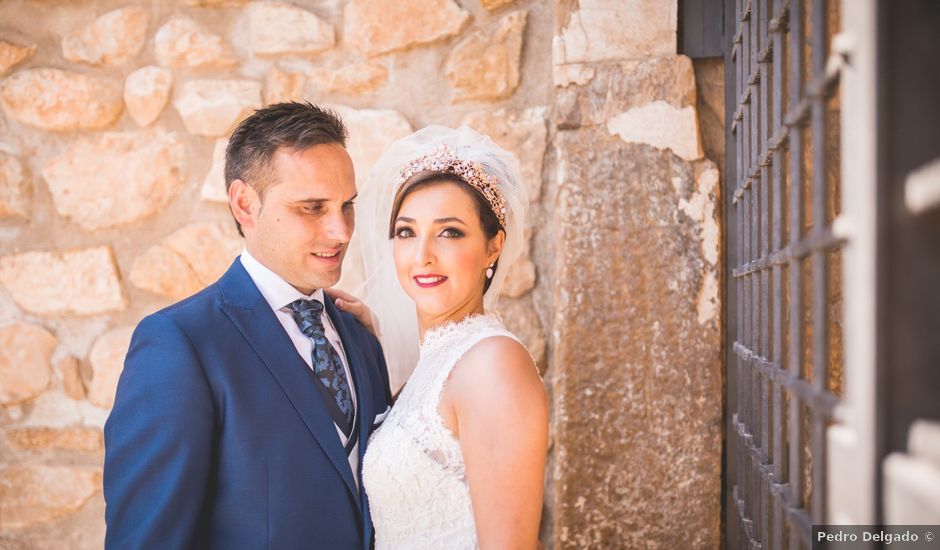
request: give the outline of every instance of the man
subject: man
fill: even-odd
[[[390,402],[387,372],[379,342],[347,313],[340,312],[322,290],[336,283],[354,224],[355,179],[351,160],[345,149],[346,128],[336,115],[309,104],[283,103],[261,109],[241,123],[231,137],[226,154],[225,175],[231,209],[246,247],[219,281],[194,296],[145,318],[135,331],[105,430],[106,547],[116,549],[369,548],[372,530],[368,507],[359,477],[359,467],[369,436],[387,412]]]

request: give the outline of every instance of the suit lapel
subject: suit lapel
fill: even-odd
[[[329,297],[325,297],[325,307],[337,331],[342,342],[353,378],[357,398],[358,414],[358,420],[360,429],[359,442],[360,459],[363,453],[375,413],[373,409],[371,381],[366,368],[364,359],[358,339],[353,338],[351,328],[347,326],[347,321],[340,316],[332,301]]]
[[[309,374],[307,365],[298,355],[294,346],[284,329],[237,258],[228,271],[219,281],[223,298],[220,308],[237,328],[259,357],[264,365],[277,382],[287,398],[299,414],[308,429],[341,476],[358,504],[361,500],[348,461],[329,413],[317,391]]]
[[[333,302],[328,296],[324,296],[325,309],[332,320],[342,342],[357,397],[359,431],[358,450],[359,462],[361,466],[375,414],[371,381],[362,352],[362,347],[358,339],[353,339],[353,331],[344,318],[340,316]],[[368,518],[368,508],[364,497],[361,502],[363,517]],[[371,522],[366,521],[366,541],[370,535]],[[363,485],[360,481],[360,492]]]

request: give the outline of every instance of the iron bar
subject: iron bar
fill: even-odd
[[[789,318],[790,345],[789,350],[789,373],[792,380],[800,379],[803,354],[803,306],[802,267],[799,259],[792,259],[789,263],[789,283],[790,287]],[[784,123],[790,130],[789,148],[790,162],[790,243],[801,242],[803,227],[802,202],[803,198],[802,183],[803,143],[800,126],[791,123],[790,116],[785,116]],[[802,474],[802,454],[803,444],[800,400],[797,395],[790,394],[788,431],[789,453],[789,484],[791,488],[791,508],[804,508],[804,497]],[[803,72],[803,28],[802,0],[795,0],[791,3],[789,23],[790,30],[789,73],[791,112],[796,112],[792,103],[802,96]],[[792,514],[788,514],[789,532],[789,546],[791,550],[799,550],[801,542],[798,532],[792,528]]]
[[[815,250],[812,255],[813,296],[812,301],[813,343],[812,386],[818,392],[824,392],[827,386],[829,349],[828,342],[828,252],[824,250]],[[826,96],[811,89],[812,96],[813,198],[813,227],[826,227],[827,205],[827,151]],[[812,420],[812,489],[811,518],[815,524],[825,524],[825,462],[826,458],[825,419],[814,413]],[[826,0],[814,0],[812,7],[812,74],[825,77],[828,45]]]
[[[734,18],[736,24],[730,57],[735,83],[730,95],[737,100],[729,122],[735,150],[736,175],[731,200],[737,238],[732,273],[737,304],[730,372],[736,379],[730,389],[729,464],[733,464],[728,497],[736,509],[732,520],[738,548],[809,548],[811,525],[824,517],[825,430],[840,399],[828,389],[828,255],[842,246],[845,237],[836,235],[827,219],[829,191],[825,151],[827,103],[838,85],[842,59],[827,58],[826,0],[736,0]],[[803,60],[812,49],[808,75]],[[803,4],[812,4],[813,11],[807,19]],[[806,33],[804,20],[811,21],[812,32]],[[812,271],[804,276],[806,263],[812,263]],[[806,227],[807,215],[812,214],[812,226]],[[812,339],[804,337],[812,326]],[[812,153],[812,165],[804,153]],[[811,294],[803,284],[812,284]]]

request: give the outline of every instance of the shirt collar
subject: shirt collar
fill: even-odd
[[[241,263],[271,308],[275,311],[281,310],[291,303],[299,299],[314,300],[324,303],[323,290],[317,289],[309,295],[305,295],[256,259],[244,248],[239,258]]]

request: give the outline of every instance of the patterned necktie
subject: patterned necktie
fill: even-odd
[[[299,299],[288,305],[292,312],[292,317],[305,335],[312,340],[313,348],[311,359],[314,373],[333,398],[337,407],[342,414],[345,421],[336,423],[348,438],[352,429],[354,417],[354,407],[351,395],[351,391],[341,359],[326,337],[322,319],[323,305],[320,301]]]

